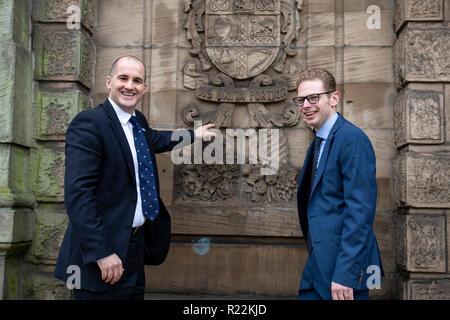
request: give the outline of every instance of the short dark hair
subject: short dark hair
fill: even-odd
[[[298,80],[297,87],[303,82],[305,81],[314,80],[321,80],[323,84],[325,92],[326,91],[336,91],[336,82],[334,77],[330,72],[325,69],[319,68],[310,68],[300,73]]]
[[[143,65],[144,69],[144,80],[145,82],[146,74],[146,67],[142,60],[132,55],[125,55],[116,59],[113,63],[111,67],[109,75],[112,76],[115,71],[116,66],[119,61],[124,58],[126,58],[134,60],[139,62]]]

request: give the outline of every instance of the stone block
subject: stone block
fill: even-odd
[[[304,11],[308,13],[316,13],[333,12],[336,10],[336,6],[335,1],[331,0],[316,0],[314,1],[298,1],[300,2],[304,2],[302,6]]]
[[[36,218],[34,228],[34,238],[30,253],[34,256],[30,259],[36,258],[42,261],[46,261],[55,262],[58,256],[59,249],[63,239],[68,222],[68,217],[62,204],[50,204],[40,203],[36,210]]]
[[[35,79],[45,81],[45,80],[56,81],[77,81],[90,89],[92,86],[95,61],[95,51],[94,44],[90,37],[82,30],[68,30],[65,25],[53,24],[36,25],[33,42],[35,54]]]
[[[421,84],[423,85],[410,84],[407,88],[402,89],[397,98],[394,109],[394,125],[395,143],[398,148],[406,144],[438,144],[443,143],[445,138],[444,125],[444,104],[443,89],[442,85],[431,85]]]
[[[2,112],[0,114],[0,142],[11,142],[25,146],[31,146],[32,126],[32,118],[31,105],[32,99],[31,95],[32,91],[32,56],[31,52],[11,42],[6,42],[1,44],[0,53],[0,104]]]
[[[31,210],[27,209],[20,209],[0,208],[0,243],[11,243],[9,244],[31,241],[33,236],[32,228],[33,222],[33,214]]]
[[[37,266],[30,264],[24,266],[22,290],[22,300],[68,300],[71,296],[71,291],[66,287],[65,283],[55,278],[52,273],[54,267],[44,269],[43,265]]]
[[[28,162],[29,152],[28,150],[14,145],[4,144],[0,144],[0,158],[1,162],[0,169],[0,206],[8,207],[17,206],[24,206],[31,207],[33,204],[34,198],[30,191],[27,174],[28,172]]]
[[[152,41],[151,45],[157,47],[176,47],[178,43],[178,39],[180,32],[182,29],[180,24],[183,23],[178,18],[178,10],[182,10],[181,2],[177,0],[168,0],[166,1],[156,1],[152,2],[152,16],[151,20],[152,28]],[[184,32],[182,32],[182,33],[184,37]]]
[[[163,266],[146,266],[146,291],[191,294],[195,293],[221,295],[251,294],[265,296],[272,296],[296,298],[301,276],[301,271],[304,267],[308,254],[302,240],[284,244],[264,243],[258,243],[258,237],[250,243],[229,243],[222,241],[216,243],[214,238],[202,238],[192,235],[190,240],[172,242],[171,249]]]
[[[396,0],[396,13],[394,19],[394,27],[397,33],[408,21],[441,21],[444,17],[444,11],[443,2],[447,2],[440,0],[429,0],[425,1],[411,0]]]
[[[397,246],[397,261],[400,267],[409,272],[446,272],[446,253],[445,216],[429,215],[398,215],[395,220],[395,242]]]
[[[393,221],[394,221],[392,212],[376,212],[375,216],[374,225],[374,229],[377,241],[381,256],[383,269],[386,274],[392,272],[396,272],[395,250],[394,246],[395,242],[393,238],[394,232]]]
[[[82,91],[76,88],[56,89],[48,89],[40,88],[36,90],[35,103],[36,110],[35,123],[35,138],[39,140],[65,140],[65,134],[68,127],[73,118],[81,111],[87,109],[92,108],[92,101],[91,97]]]
[[[119,0],[110,0],[108,1],[98,1],[98,24],[93,37],[94,42],[99,46],[120,47],[142,46],[145,40],[143,24],[149,23],[144,20],[145,1],[132,1],[126,2]]]
[[[450,205],[450,195],[448,191],[450,188],[450,181],[448,178],[448,172],[450,172],[450,160],[448,155],[433,154],[429,153],[404,152],[395,157],[394,162],[394,173],[393,177],[396,202],[399,207],[436,208],[448,208]]]
[[[344,112],[345,118],[360,128],[364,128],[391,129],[393,126],[393,112],[392,112],[397,94],[393,85],[388,83],[353,83],[353,84],[344,84],[344,91],[340,98],[343,99]]]
[[[308,68],[312,68],[316,67],[326,69],[336,76],[335,48],[325,48],[315,47],[317,48],[312,47],[307,49],[307,58]]]
[[[393,63],[392,52],[391,48],[352,47],[351,47],[346,47],[344,50],[344,82],[346,83],[394,83],[394,78],[392,64]]]
[[[176,125],[176,109],[177,95],[177,91],[173,90],[172,91],[156,92],[151,94],[149,99],[151,103],[146,107],[150,110],[149,115],[150,115],[149,120],[150,125],[155,126],[161,125],[165,126],[170,125]]]
[[[450,36],[449,27],[441,24],[417,23],[409,23],[406,27],[400,34],[394,49],[394,58],[395,80],[397,87],[401,87],[410,82],[450,82],[450,69],[448,66],[448,53],[450,50]]]
[[[324,13],[318,13],[308,14],[306,18],[308,22],[307,23],[307,27],[308,33],[307,42],[309,47],[318,46],[334,46],[335,42],[335,22],[335,12],[326,12]]]
[[[290,208],[268,207],[264,208],[250,207],[232,207],[236,202],[228,204],[228,208],[221,208],[217,206],[202,207],[193,209],[191,206],[182,206],[178,205],[170,207],[169,210],[172,214],[172,232],[175,234],[200,234],[211,235],[218,234],[232,236],[263,236],[286,237],[298,237],[302,236],[296,208]]]
[[[31,168],[30,181],[33,181],[33,189],[36,199],[43,202],[63,202],[64,198],[64,167],[65,161],[64,144],[60,142],[55,142],[53,143],[37,144],[36,149],[32,151],[30,159],[31,161]]]
[[[377,195],[376,210],[396,210],[396,205],[394,199],[392,188],[392,177],[382,177],[377,179]],[[388,168],[392,170],[391,166]]]
[[[93,0],[33,0],[33,7],[32,18],[34,22],[39,22],[43,23],[52,22],[66,23],[72,21],[71,17],[75,14],[80,14],[79,19],[81,24],[92,33],[96,27],[97,15],[97,1]],[[70,10],[70,6],[76,6],[78,11]]]
[[[151,54],[151,69],[150,80],[151,80],[149,88],[152,93],[158,92],[162,92],[172,90],[176,90],[178,65],[178,49],[175,47],[163,47],[161,48],[153,49]]]
[[[2,1],[0,13],[0,44],[4,41],[10,42],[14,42],[24,48],[28,48],[29,44],[29,35],[30,31],[29,24],[29,3],[26,1],[15,1],[12,0],[8,1]]]
[[[393,6],[386,2],[393,2],[391,1],[362,1],[346,0],[345,3],[344,24],[345,40],[345,45],[364,46],[392,46],[395,40],[395,34],[392,28],[392,22],[394,13]],[[378,29],[369,28],[372,24],[372,17],[375,13],[366,13],[370,5],[375,5],[379,7],[380,28]]]
[[[410,300],[450,300],[450,279],[423,279],[421,280],[409,280],[405,281],[404,288],[403,299]]]
[[[446,84],[445,87],[445,94],[444,92],[445,98],[445,121],[446,127],[445,125],[446,141],[447,143],[450,142],[450,84]]]

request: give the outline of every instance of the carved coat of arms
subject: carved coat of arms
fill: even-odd
[[[289,102],[288,91],[296,89],[297,74],[305,67],[299,61],[289,58],[296,56],[298,51],[297,38],[300,28],[300,12],[303,0],[184,0],[187,36],[193,47],[189,51],[192,58],[186,61],[183,71],[183,83],[185,87],[194,90],[196,99],[215,105],[212,111],[202,112],[194,101],[183,109],[182,117],[186,124],[193,125],[195,120],[201,120],[203,124],[214,123],[217,129],[232,127],[232,116],[235,108],[246,107],[248,112],[250,127],[256,129],[280,128],[280,144],[278,149],[282,172],[294,170],[287,163],[287,140],[281,128],[296,125],[299,120],[299,114],[296,106]],[[292,192],[296,185],[295,176],[290,175],[292,179],[281,178],[278,185],[276,177],[268,179],[253,174],[254,170],[241,169],[244,177],[243,191],[251,194],[251,201],[259,201],[263,199],[270,201],[290,201]],[[183,188],[191,193],[196,189],[202,200],[215,199],[218,188],[209,182],[205,184],[201,183],[201,176],[194,167],[189,166],[189,170],[182,169],[184,180],[194,182]],[[270,111],[271,105],[284,102],[285,106],[281,114]],[[217,198],[222,200],[231,197],[231,192]],[[230,181],[230,185],[239,181],[235,179]],[[223,174],[227,176],[226,169]]]

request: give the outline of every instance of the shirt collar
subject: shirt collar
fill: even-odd
[[[327,139],[330,132],[335,123],[338,118],[338,116],[337,111],[334,115],[329,118],[317,132],[316,135],[326,140]]]
[[[108,99],[112,106],[121,124],[125,125],[126,124],[127,124],[132,115],[122,110],[109,96]],[[135,117],[135,112],[133,114]]]

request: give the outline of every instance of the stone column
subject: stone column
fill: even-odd
[[[92,0],[34,0],[32,13],[33,33],[33,51],[35,55],[34,74],[35,86],[34,90],[33,117],[34,128],[33,139],[33,148],[30,155],[30,166],[29,175],[34,195],[36,199],[35,210],[34,235],[32,245],[26,256],[27,263],[24,269],[23,299],[58,299],[67,298],[69,293],[64,284],[53,277],[54,266],[65,229],[68,221],[64,206],[64,159],[65,132],[70,122],[77,113],[92,106],[90,91],[92,87],[95,61],[95,48],[92,40],[96,19],[96,1]]]
[[[22,280],[20,272],[20,266],[23,260],[23,252],[30,244],[32,236],[31,228],[33,215],[32,208],[34,201],[29,185],[29,180],[27,176],[30,150],[32,142],[32,57],[30,35],[29,10],[30,10],[29,1],[21,0],[6,0],[0,2],[0,150],[0,299],[16,299],[20,297]]]
[[[406,0],[396,0],[395,30],[398,36],[395,46],[395,65],[396,85],[399,92],[394,109],[394,127],[397,155],[394,161],[394,189],[398,210],[395,222],[395,232],[397,251],[397,265],[402,272],[399,281],[400,290],[399,297],[403,299],[450,299],[449,238],[448,228],[450,201],[450,181],[448,176],[450,169],[449,144],[450,140],[448,123],[450,112],[450,68],[449,61],[450,41],[449,10],[447,1],[437,0],[418,1]]]

